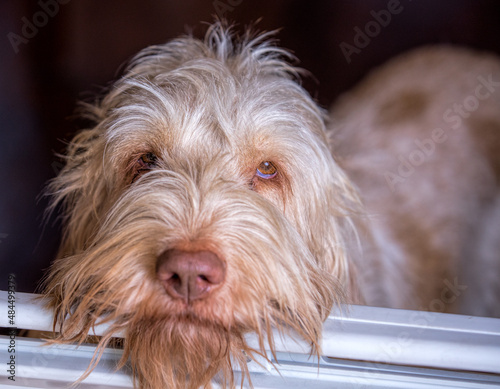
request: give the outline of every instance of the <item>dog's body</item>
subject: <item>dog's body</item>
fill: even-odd
[[[339,101],[332,111],[332,130],[329,135],[333,145],[333,153],[359,189],[368,214],[371,239],[362,238],[363,256],[357,261],[358,283],[368,304],[382,306],[490,316],[500,316],[500,60],[493,56],[451,47],[428,47],[403,55],[377,70],[355,89]]]
[[[97,125],[77,135],[69,149],[66,167],[50,186],[55,205],[63,203],[66,217],[66,231],[60,253],[47,282],[46,292],[61,330],[59,341],[82,341],[95,322],[113,322],[100,344],[102,348],[117,331],[125,332],[124,363],[128,357],[141,388],[205,386],[218,371],[221,384],[233,385],[232,368],[235,362],[245,369],[247,358],[260,351],[248,348],[242,335],[253,331],[273,348],[269,329],[294,330],[317,350],[323,323],[334,303],[366,301],[385,306],[433,309],[424,304],[442,296],[443,277],[454,283],[454,271],[462,257],[458,245],[474,225],[468,218],[479,205],[496,202],[494,174],[476,146],[460,144],[467,128],[463,126],[435,148],[433,160],[424,162],[391,193],[380,169],[396,169],[392,152],[404,154],[408,142],[403,139],[405,130],[413,138],[418,127],[434,128],[429,112],[440,112],[431,99],[432,85],[425,92],[426,104],[403,106],[405,117],[398,116],[400,99],[392,104],[390,90],[382,93],[381,101],[374,104],[361,88],[360,114],[350,115],[357,103],[348,100],[338,108],[338,121],[332,121],[332,158],[323,113],[294,79],[297,70],[282,59],[287,53],[270,45],[263,37],[248,37],[236,46],[229,32],[216,23],[202,42],[189,36],[142,52],[105,98],[87,111]],[[441,187],[424,177],[438,169],[438,185],[453,185],[456,202],[428,209]],[[370,217],[364,216],[356,191],[336,161],[336,154],[364,193]],[[447,158],[458,143],[473,165],[470,172]],[[476,113],[488,112],[494,124],[498,93],[480,105]],[[407,200],[414,184],[410,181],[432,188],[411,202]],[[369,225],[358,234],[364,254],[357,246],[352,226],[361,223]],[[477,184],[454,184],[455,169]],[[429,120],[411,127],[410,120],[422,113]],[[370,115],[378,103],[387,114]],[[405,123],[403,135],[397,135],[397,122]],[[485,60],[492,65],[498,75],[498,62]],[[476,171],[490,175],[481,180]],[[449,101],[437,98],[442,108]],[[388,139],[395,134],[396,144]]]

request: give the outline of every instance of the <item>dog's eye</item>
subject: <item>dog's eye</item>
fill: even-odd
[[[157,158],[155,154],[152,153],[142,154],[138,161],[140,168],[145,169],[150,169],[155,166],[157,162]]]
[[[146,172],[150,170],[156,166],[158,158],[154,153],[148,152],[150,153],[143,154],[139,157],[135,163],[133,176],[132,181],[133,182],[141,175]]]
[[[261,163],[257,169],[256,173],[258,177],[265,179],[269,179],[273,178],[277,175],[277,171],[278,172],[276,167],[273,163],[268,161],[265,161]]]

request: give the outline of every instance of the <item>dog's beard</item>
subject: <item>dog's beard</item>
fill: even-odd
[[[241,332],[229,329],[220,324],[190,316],[170,318],[142,318],[130,324],[127,330],[123,361],[129,358],[134,376],[141,388],[198,388],[208,384],[217,373],[223,387],[234,387],[234,382],[232,369],[237,365],[245,372],[247,355],[252,355],[251,350],[247,347]]]
[[[85,305],[79,305],[65,321],[60,323],[61,333],[48,343],[84,342],[90,329],[99,324],[109,323],[110,327],[100,339],[93,358],[87,370],[77,382],[83,381],[92,371],[99,361],[105,349],[116,334],[120,333],[125,336],[123,344],[124,351],[118,367],[130,366],[134,381],[134,386],[143,389],[153,389],[166,387],[175,389],[209,387],[212,379],[223,387],[234,388],[237,383],[233,374],[234,369],[241,371],[241,385],[245,379],[251,386],[251,380],[247,364],[251,359],[258,363],[261,358],[269,360],[265,348],[269,348],[272,355],[276,358],[272,327],[283,335],[292,331],[311,345],[311,354],[319,355],[320,351],[318,342],[321,326],[321,322],[309,322],[305,317],[301,318],[276,307],[272,308],[268,315],[262,313],[255,317],[251,326],[203,318],[190,309],[185,312],[168,313],[157,311],[153,305],[137,306],[138,315],[122,314],[111,311],[103,318],[96,320]],[[246,343],[245,335],[250,332],[256,333],[258,340],[259,348],[253,348]]]

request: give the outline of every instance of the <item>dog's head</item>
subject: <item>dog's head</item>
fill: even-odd
[[[297,331],[317,352],[322,323],[335,302],[344,298],[349,285],[349,273],[342,232],[349,221],[349,208],[357,200],[350,184],[330,154],[326,140],[323,113],[296,80],[298,71],[286,61],[290,54],[271,45],[267,35],[247,35],[237,40],[229,30],[215,23],[202,41],[189,36],[143,50],[100,102],[86,108],[96,127],[78,133],[69,147],[66,166],[49,187],[55,205],[63,204],[66,229],[60,253],[49,274],[45,289],[60,330],[59,341],[82,341],[95,323],[110,322],[109,332],[101,339],[100,348],[119,330],[125,334],[124,363],[128,357],[142,387],[197,387],[206,383],[219,371],[222,383],[233,385],[232,364],[237,363],[245,370],[247,357],[262,350],[251,350],[244,340],[244,333],[256,332],[263,350],[266,339],[273,348],[270,328]]]

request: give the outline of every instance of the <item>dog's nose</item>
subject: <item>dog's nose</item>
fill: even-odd
[[[172,297],[176,299],[182,299],[187,304],[192,301],[205,298],[216,289],[223,284],[225,277],[225,265],[216,254],[210,251],[200,251],[192,252],[173,249],[165,252],[159,256],[157,263],[157,276],[162,283],[167,293]]]

